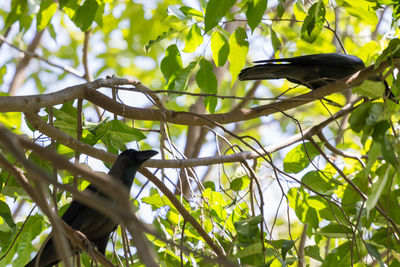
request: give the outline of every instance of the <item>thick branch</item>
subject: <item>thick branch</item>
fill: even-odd
[[[303,131],[303,133],[296,134],[280,143],[264,147],[255,151],[247,151],[233,154],[214,157],[208,157],[179,160],[149,160],[143,164],[144,167],[165,168],[183,168],[199,166],[206,166],[214,164],[230,163],[235,162],[241,162],[245,160],[257,159],[261,155],[265,155],[265,151],[272,153],[295,143],[303,139],[319,133],[325,126],[341,117],[342,116],[351,112],[355,108],[351,106],[347,108],[344,108],[333,116],[318,124]],[[111,163],[115,161],[116,155],[110,153],[93,147],[77,140],[65,133],[45,123],[37,114],[31,113],[25,113],[26,118],[37,130],[54,139],[66,146],[72,149],[104,161]]]
[[[195,116],[188,112],[178,112],[170,110],[147,109],[131,107],[123,104],[117,103],[106,96],[94,90],[103,87],[111,87],[117,85],[129,84],[135,86],[141,85],[140,83],[127,79],[117,78],[99,79],[89,83],[73,86],[57,92],[44,95],[21,96],[9,97],[0,97],[0,112],[25,111],[39,110],[40,108],[52,106],[70,101],[77,98],[84,98],[112,113],[132,119],[137,120],[159,121],[164,120],[171,123],[187,125],[200,125],[215,126],[212,122],[223,124],[247,120],[294,108],[324,97],[328,95],[356,85],[375,74],[380,72],[389,66],[389,61],[385,61],[375,71],[371,66],[345,79],[334,82],[305,94],[281,101],[248,109],[241,109],[226,113],[214,114],[205,114],[201,116]]]

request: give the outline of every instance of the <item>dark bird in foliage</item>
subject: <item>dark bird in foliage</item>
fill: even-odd
[[[73,228],[83,233],[97,248],[102,254],[105,254],[106,247],[111,233],[115,230],[119,223],[107,217],[103,214],[79,202],[74,200],[61,218]],[[129,189],[131,188],[135,174],[142,163],[149,159],[158,153],[158,152],[151,150],[141,151],[137,151],[133,149],[128,149],[121,153],[116,160],[108,174],[121,182]],[[44,267],[55,265],[60,261],[60,257],[57,255],[53,240],[53,238],[49,238],[47,244],[46,242],[38,259],[38,255],[29,262],[25,267],[34,267],[37,260],[37,266]],[[85,189],[101,196],[108,198],[104,193],[91,184]]]
[[[337,53],[328,53],[324,54],[318,54],[308,55],[290,58],[274,59],[257,61],[254,63],[261,63],[261,64],[248,68],[242,70],[239,76],[239,80],[254,80],[277,79],[285,78],[290,81],[297,84],[303,85],[311,89],[316,89],[336,80],[344,78],[366,67],[365,66],[362,60],[355,56]]]
[[[313,90],[323,86],[333,81],[342,79],[366,67],[364,63],[359,57],[338,53],[325,53],[323,54],[315,54],[296,57],[255,61],[255,63],[261,63],[259,64],[242,70],[239,75],[239,80],[257,80],[278,79],[285,78],[289,81],[301,85],[303,85]],[[387,85],[386,81],[383,81],[386,89],[386,94],[390,99],[394,100],[394,96]],[[375,81],[379,81],[379,76],[375,76],[369,79]]]

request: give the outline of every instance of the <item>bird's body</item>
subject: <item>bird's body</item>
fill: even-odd
[[[118,225],[118,222],[106,216],[100,212],[79,202],[74,200],[61,218],[73,228],[80,231],[82,233],[95,245],[102,254],[105,254],[106,247],[111,233],[113,232]],[[128,149],[120,154],[111,169],[109,175],[119,180],[129,189],[131,188],[135,174],[137,170],[143,162],[154,156],[157,152],[152,150],[142,151],[137,151],[132,149]],[[59,262],[60,258],[56,253],[52,237],[47,240],[49,241],[44,244],[39,260],[37,256],[28,263],[25,267],[34,267],[37,260],[37,267],[46,267],[51,266]],[[89,185],[85,190],[91,191],[93,193],[109,199],[106,195],[99,190],[94,185]]]
[[[323,54],[318,54],[308,55],[290,58],[274,59],[257,61],[254,63],[262,63],[249,68],[243,69],[239,75],[239,80],[255,80],[278,79],[285,78],[290,81],[297,84],[303,85],[311,89],[316,89],[329,83],[346,77],[365,67],[363,61],[356,56],[337,53],[327,53]]]

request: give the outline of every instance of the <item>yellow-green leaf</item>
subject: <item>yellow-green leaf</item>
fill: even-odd
[[[197,47],[201,45],[203,41],[203,36],[201,35],[201,31],[200,27],[196,24],[193,24],[185,38],[185,49],[184,47],[183,51],[189,53],[194,52],[197,48]]]
[[[225,37],[220,31],[215,31],[217,32],[214,32],[211,38],[211,48],[213,59],[217,67],[218,66],[219,67],[224,65],[228,57],[229,53],[229,45],[227,40]]]
[[[220,19],[229,11],[231,7],[235,4],[236,0],[210,0],[207,5],[204,22],[205,20],[205,31],[206,33],[212,28],[216,25],[217,25]]]
[[[314,42],[319,35],[322,29],[323,25],[325,21],[325,14],[326,12],[324,4],[320,1],[311,6],[305,19],[301,29],[301,38],[310,43]]]
[[[236,80],[238,75],[243,67],[244,67],[249,47],[249,44],[247,40],[247,35],[244,29],[239,27],[235,31],[229,38],[229,42],[230,52],[228,58],[230,63],[229,70],[232,76],[231,87]]]
[[[57,3],[51,0],[43,0],[42,2],[41,0],[40,8],[39,12],[37,16],[37,30],[42,30],[47,26],[57,9]]]

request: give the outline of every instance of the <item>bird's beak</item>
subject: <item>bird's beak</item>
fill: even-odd
[[[158,154],[158,152],[153,150],[145,150],[143,151],[139,151],[138,159],[143,162],[149,159],[157,154]]]

